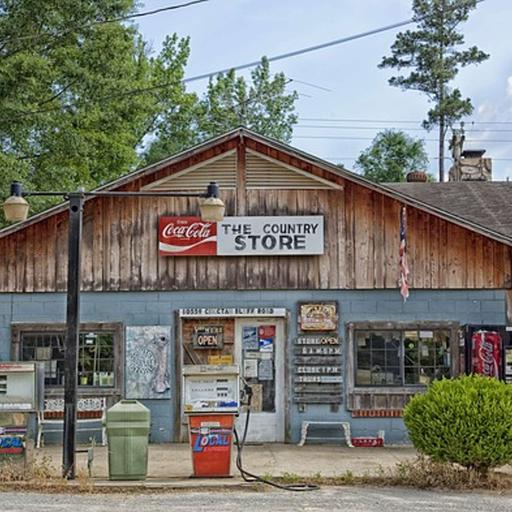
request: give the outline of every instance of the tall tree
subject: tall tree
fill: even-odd
[[[137,147],[151,128],[151,122],[159,108],[159,102],[166,100],[179,104],[183,96],[181,81],[188,54],[188,41],[170,37],[164,55],[152,58],[135,27],[128,22],[104,22],[131,14],[134,8],[134,0],[0,0],[0,166],[0,197],[6,195],[10,180],[20,179],[29,187],[40,190],[51,189],[75,190],[79,187],[91,188],[125,173],[138,163]],[[50,200],[31,200],[32,212],[47,206]],[[165,88],[156,87],[164,82]]]
[[[427,95],[433,106],[427,113],[427,117],[423,123],[425,128],[430,129],[434,126],[439,126],[439,181],[444,181],[444,143],[447,130],[459,119],[472,113],[473,107],[470,98],[464,98],[458,88],[452,88],[448,85],[456,76],[460,67],[480,63],[490,56],[474,46],[466,49],[459,48],[464,44],[464,35],[456,29],[460,24],[468,19],[469,14],[476,6],[478,0],[413,0],[413,18],[417,25],[417,30],[399,33],[391,48],[391,56],[384,57],[379,67],[384,68],[411,69],[410,74],[393,76],[389,81],[391,85],[406,89],[417,90]]]
[[[178,106],[170,103],[160,111],[156,125],[156,137],[151,142],[146,153],[146,162],[151,163],[186,147],[240,126],[244,126],[262,134],[284,142],[289,142],[297,119],[295,112],[295,102],[298,97],[296,91],[288,92],[286,88],[288,80],[282,72],[271,76],[268,59],[263,58],[261,62],[253,71],[249,83],[242,77],[236,75],[234,70],[211,79],[206,92],[200,99],[190,94],[186,94],[186,103]]]
[[[406,175],[409,171],[425,169],[428,164],[428,158],[425,150],[423,141],[414,139],[401,131],[385,130],[376,136],[369,147],[361,153],[357,160],[355,165],[357,169],[361,171],[364,177],[376,182],[400,182],[405,181]]]

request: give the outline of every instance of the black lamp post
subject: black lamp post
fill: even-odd
[[[65,388],[64,395],[63,469],[63,476],[68,479],[75,479],[76,416],[78,365],[77,357],[79,341],[80,315],[81,255],[82,222],[83,204],[86,197],[193,197],[202,198],[200,206],[202,220],[214,222],[223,220],[225,208],[224,204],[219,197],[219,188],[216,183],[211,182],[204,193],[181,192],[105,191],[77,192],[30,192],[24,191],[21,183],[15,181],[11,186],[11,195],[3,204],[5,218],[9,221],[17,222],[26,220],[30,204],[23,198],[30,196],[61,196],[69,200],[68,263],[68,271],[65,356],[64,379]]]

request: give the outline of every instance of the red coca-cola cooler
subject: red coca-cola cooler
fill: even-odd
[[[487,325],[465,325],[463,331],[465,344],[464,356],[465,362],[464,366],[467,374],[478,374],[498,378],[512,384],[512,347],[511,334],[505,326]]]

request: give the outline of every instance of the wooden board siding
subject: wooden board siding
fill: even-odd
[[[320,214],[325,216],[325,254],[321,256],[279,257],[159,257],[158,252],[157,225],[160,215],[198,215],[198,200],[193,198],[96,198],[86,202],[84,214],[82,288],[88,291],[214,289],[370,289],[397,288],[400,202],[376,191],[334,175],[307,162],[246,138],[244,142],[247,148],[325,179],[331,178],[340,189],[240,190],[223,190],[222,195],[228,215],[309,215]],[[512,284],[512,248],[428,213],[408,206],[408,224],[410,283],[411,289],[476,288],[510,288]],[[65,290],[67,273],[67,212],[60,212],[0,239],[0,292],[48,292]],[[152,177],[142,176],[123,186],[123,190],[138,190],[153,181],[237,147],[230,141],[209,150],[207,155],[199,154],[166,170],[160,170]],[[238,168],[243,173],[243,159],[239,153]],[[243,187],[244,179],[237,181]]]

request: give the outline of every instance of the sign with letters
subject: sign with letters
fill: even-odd
[[[250,308],[242,307],[238,308],[234,307],[222,308],[223,307],[203,308],[187,308],[179,309],[179,316],[182,318],[189,318],[238,317],[286,317],[286,308],[263,307]]]
[[[166,256],[234,256],[319,255],[324,254],[324,216],[255,216],[253,217],[226,217],[223,221],[216,223],[202,221],[199,217],[161,217],[159,224],[159,246],[160,254]]]
[[[199,326],[195,327],[193,335],[193,349],[222,349],[224,344],[224,328],[220,325],[213,326]]]
[[[337,303],[333,301],[334,302],[308,303],[303,303],[299,305],[299,326],[301,331],[336,331],[338,323]]]
[[[342,369],[342,350],[341,341],[336,333],[331,334],[319,333],[300,335],[295,339],[294,350],[294,401],[299,404],[327,403],[340,405],[342,401],[342,384],[343,380]]]

